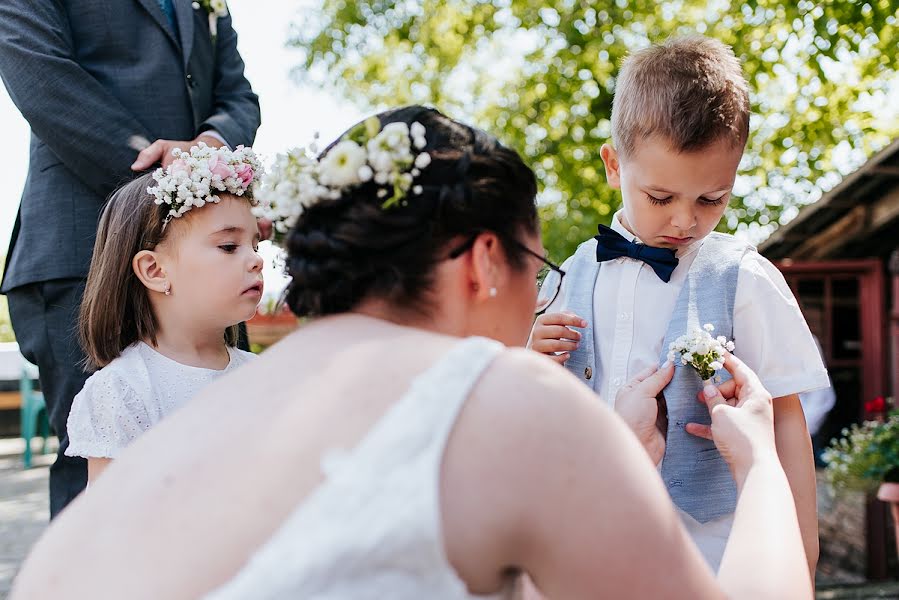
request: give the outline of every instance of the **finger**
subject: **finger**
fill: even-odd
[[[543,325],[558,325],[576,327],[586,327],[587,325],[586,321],[578,316],[571,313],[548,313],[540,316],[536,319],[536,324]]]
[[[636,386],[642,393],[648,396],[657,396],[668,384],[673,376],[674,370],[674,364],[667,360],[658,371],[654,368],[648,376]]]
[[[736,385],[735,381],[731,379],[717,386],[720,394],[729,402],[734,399],[734,397],[736,390]],[[704,395],[704,391],[702,389],[697,392],[696,398],[698,402],[705,404],[706,400]]]
[[[719,385],[718,384],[719,393],[726,398],[731,398],[735,396],[736,392],[737,384],[735,380],[729,378],[729,380]]]
[[[685,429],[689,434],[709,440],[713,440],[711,428],[709,425],[704,425],[696,423],[686,423]]]
[[[763,387],[760,381],[754,372],[737,357],[729,353],[725,353],[724,367],[732,376],[736,386],[740,388],[747,387],[749,391],[755,391]]]
[[[176,145],[174,144],[164,144],[161,154],[161,163],[164,168],[169,166],[176,159],[172,152]]]
[[[551,359],[560,364],[564,365],[570,357],[570,353],[565,352],[558,354],[554,354],[548,355]]]
[[[533,339],[563,339],[576,341],[582,338],[580,333],[568,327],[557,325],[536,325],[532,335]]]
[[[727,404],[724,398],[721,394],[718,388],[711,384],[706,384],[702,391],[704,401],[708,408],[710,413],[714,407],[723,404]]]
[[[539,340],[533,341],[530,347],[533,350],[544,354],[571,351],[578,349],[578,342],[572,341],[548,339],[550,340]]]
[[[633,387],[634,385],[644,381],[648,377],[657,371],[657,366],[650,366],[637,373],[634,377],[629,383],[628,387]]]
[[[135,171],[140,171],[145,170],[160,160],[162,154],[164,150],[164,144],[162,140],[157,140],[141,151],[134,162],[131,166],[131,169]]]

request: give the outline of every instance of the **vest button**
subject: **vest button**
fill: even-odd
[[[592,370],[589,366],[585,368],[584,374],[586,379],[591,379],[593,374]]]

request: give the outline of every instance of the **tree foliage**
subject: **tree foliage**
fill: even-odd
[[[703,0],[651,1],[543,0],[323,0],[321,7],[297,22],[291,43],[305,50],[303,63],[296,68],[297,77],[340,93],[367,110],[412,103],[429,104],[485,128],[522,153],[542,183],[541,203],[545,243],[557,259],[571,252],[577,243],[595,234],[596,223],[608,222],[620,199],[606,184],[598,148],[609,139],[611,106],[618,67],[628,52],[675,35],[701,33],[729,43],[743,63],[752,92],[751,134],[735,194],[721,229],[746,231],[756,240],[795,215],[798,207],[813,200],[899,132],[899,81],[896,56],[899,49],[899,4],[897,0],[798,2]]]

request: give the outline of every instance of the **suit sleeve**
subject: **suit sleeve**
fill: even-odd
[[[57,1],[6,0],[0,4],[0,74],[12,100],[28,122],[33,132],[67,168],[98,194],[105,196],[130,175],[130,168],[140,146],[150,142],[150,134],[129,111],[74,59],[71,33],[65,11]]]
[[[260,109],[257,95],[253,92],[249,82],[244,75],[244,63],[237,49],[237,35],[232,25],[232,19],[230,15],[219,18],[216,42],[216,61],[214,75],[214,106],[212,114],[200,125],[198,133],[211,129],[217,131],[228,143],[232,148],[240,145],[249,146],[253,143],[260,121]]]

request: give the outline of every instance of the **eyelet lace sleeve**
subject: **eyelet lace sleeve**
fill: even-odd
[[[67,425],[69,445],[64,454],[70,456],[79,456],[87,458],[115,458],[119,452],[152,426],[153,422],[148,412],[146,403],[129,384],[116,374],[101,370],[90,377],[81,392],[74,398]]]

